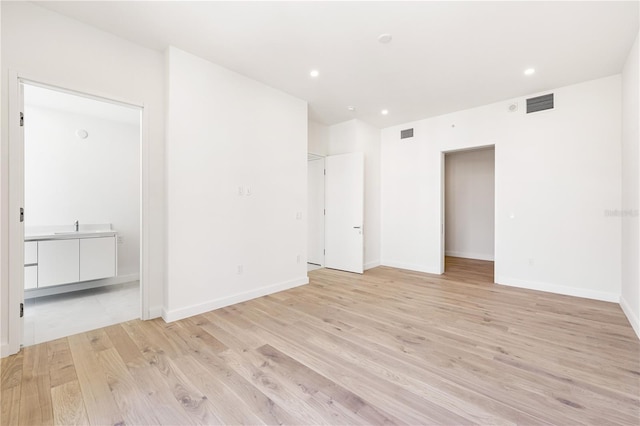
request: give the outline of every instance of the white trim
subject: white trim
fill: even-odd
[[[494,261],[494,256],[490,254],[469,253],[463,252],[453,251],[445,251],[445,255],[448,256],[461,258],[477,260]]]
[[[150,308],[148,312],[148,319],[152,319],[159,318],[163,316],[164,309],[160,304],[159,306],[155,306]]]
[[[141,118],[140,123],[141,127],[140,150],[140,217],[140,253],[139,257],[140,261],[139,268],[141,312],[141,320],[147,320],[158,316],[153,317],[150,313],[150,300],[151,296],[150,279],[150,216],[149,218],[150,206],[151,183],[150,172],[150,141],[149,137],[150,133],[150,113],[148,105],[143,104],[141,107]]]
[[[426,273],[433,274],[441,275],[439,266],[427,266],[407,263],[387,260],[381,261],[381,265],[391,267],[413,271]]]
[[[364,264],[364,268],[362,269],[367,270],[372,269],[381,265],[381,264],[379,260],[374,260],[376,261],[371,261]]]
[[[639,339],[640,339],[640,319],[633,312],[630,306],[624,298],[623,296],[620,296],[620,305],[623,312],[626,316]]]
[[[496,276],[495,279],[495,283],[501,285],[528,289],[583,298],[619,303],[620,295],[616,293],[606,292],[579,288],[547,283],[535,282],[518,279],[510,277]]]
[[[8,304],[8,333],[6,347],[3,346],[2,357],[19,352],[23,333],[22,329],[23,321],[19,315],[19,305],[23,302],[24,284],[24,224],[19,221],[19,209],[24,206],[24,168],[23,127],[19,127],[19,113],[23,111],[22,98],[20,91],[21,81],[17,72],[9,70],[8,114],[9,119],[8,160],[8,207],[9,211],[8,218],[8,296],[7,300]]]
[[[167,322],[171,322],[189,317],[253,299],[310,283],[307,276],[305,277],[266,286],[256,289],[240,293],[230,296],[212,300],[202,303],[170,311],[163,307],[162,310],[162,318]]]
[[[25,299],[40,297],[71,292],[74,291],[90,289],[100,287],[122,284],[140,280],[139,274],[131,274],[95,280],[55,286],[25,290]]]

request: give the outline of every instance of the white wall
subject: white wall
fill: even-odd
[[[445,156],[445,252],[447,256],[486,260],[494,260],[494,212],[495,203],[494,188],[495,172],[494,149],[479,149],[450,153]]]
[[[322,156],[326,156],[328,152],[329,138],[329,126],[310,120],[308,122],[308,152]]]
[[[639,101],[640,88],[639,83],[639,35],[636,39],[623,68],[622,79],[622,202],[621,206],[622,224],[622,282],[620,303],[636,332],[640,338],[640,236],[639,216],[640,202],[640,145],[639,122],[640,118]]]
[[[329,127],[329,134],[328,155],[336,155],[354,152],[364,152],[365,185],[364,204],[364,269],[369,269],[380,265],[380,228],[381,224],[380,213],[380,130],[358,119],[354,119]]]
[[[8,73],[10,69],[24,76],[58,86],[136,103],[144,103],[148,127],[143,129],[149,140],[150,151],[144,161],[148,161],[148,174],[150,183],[148,224],[150,237],[149,258],[150,314],[156,315],[162,302],[162,289],[164,278],[164,116],[164,85],[163,54],[142,47],[27,2],[0,2],[2,13],[1,32],[2,78],[0,168],[1,221],[2,239],[0,249],[1,269],[0,284],[1,340],[3,345],[7,343],[8,251],[8,155]]]
[[[440,274],[442,253],[441,218],[442,152],[459,149],[495,145],[496,212],[495,275],[498,283],[612,301],[617,301],[620,293],[620,219],[604,213],[620,205],[620,75],[555,89],[556,110],[527,115],[523,113],[524,98],[518,99],[520,111],[507,113],[508,101],[387,128],[382,130],[382,264]],[[409,140],[399,140],[399,130],[414,126],[416,136]]]
[[[307,104],[301,100],[172,47],[167,50],[168,118],[167,151],[167,298],[163,317],[170,321],[306,283],[307,220],[302,213],[307,210]],[[250,188],[251,194],[239,195],[239,187]],[[238,265],[243,265],[243,274],[238,273]]]
[[[127,122],[120,122],[98,117],[73,113],[68,111],[31,106],[25,103],[26,128],[25,135],[25,228],[35,226],[71,226],[77,219],[81,225],[110,223],[122,242],[118,247],[118,276],[128,276],[132,279],[138,279],[139,274],[140,168],[140,125]],[[76,129],[85,129],[88,133],[87,139],[80,139],[75,135]],[[139,111],[126,108],[133,117],[139,116]],[[29,96],[25,91],[25,100]]]

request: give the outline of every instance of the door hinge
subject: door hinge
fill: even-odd
[[[323,169],[324,174],[326,177],[326,169]]]
[[[21,319],[24,315],[24,303],[20,303],[20,317]]]
[[[326,215],[326,209],[323,209],[323,214]]]
[[[327,255],[326,254],[326,249],[323,249],[323,254]]]
[[[22,112],[20,112],[20,127],[23,127],[24,125],[24,113]]]
[[[24,222],[24,208],[21,207],[20,210],[19,219],[20,217],[20,222]]]

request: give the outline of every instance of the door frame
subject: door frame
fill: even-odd
[[[307,170],[310,162],[315,161],[322,161],[323,169],[325,168],[325,160],[326,156],[308,152],[307,155]],[[325,241],[324,242],[326,230],[325,227],[325,218],[323,215],[322,238],[322,245],[323,249],[322,260],[320,267],[325,267],[325,253],[324,255]],[[325,201],[324,180],[327,177],[323,175],[323,191],[321,199],[322,199],[322,205],[324,210],[325,205]],[[308,207],[308,202],[311,195],[308,191],[307,196],[307,205]],[[308,220],[307,227],[307,234],[309,231],[310,223]],[[307,264],[309,264],[309,253],[307,253]],[[310,216],[310,212],[307,212],[307,218],[311,217]],[[311,263],[315,266],[317,264]],[[307,174],[307,180],[309,175]],[[308,240],[307,245],[308,247]],[[308,189],[308,183],[307,186]]]
[[[446,163],[445,159],[447,154],[462,152],[474,151],[486,149],[494,149],[494,160],[496,156],[497,149],[495,144],[482,145],[441,151],[441,165],[440,169],[441,173],[440,200],[440,224],[441,228],[440,237],[440,274],[445,274],[446,240],[446,169],[445,171]],[[497,179],[495,179],[496,164],[494,161],[494,282],[495,280],[495,273],[497,262],[495,246],[496,242],[495,236],[497,232],[496,223],[497,211],[496,207],[497,203],[496,190],[496,185]]]
[[[58,84],[50,79],[9,70],[8,105],[9,120],[8,159],[8,265],[8,337],[6,345],[2,345],[0,358],[19,352],[23,336],[23,321],[20,317],[20,303],[24,303],[24,224],[19,220],[20,208],[24,208],[24,131],[19,122],[19,114],[24,111],[21,84],[25,83],[87,98],[125,106],[138,108],[141,114],[140,127],[140,201],[140,263],[139,267],[140,297],[140,318],[145,320],[150,318],[150,292],[148,278],[150,274],[149,249],[150,233],[149,221],[150,193],[150,166],[149,115],[145,102],[133,101],[95,92],[86,88],[70,87],[65,84]]]

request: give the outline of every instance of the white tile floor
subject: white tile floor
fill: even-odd
[[[140,317],[140,304],[139,281],[61,294],[30,299],[25,299],[25,310],[23,346],[28,346],[130,320]]]

